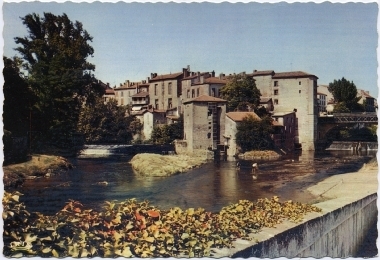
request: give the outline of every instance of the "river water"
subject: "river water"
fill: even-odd
[[[318,200],[307,192],[306,188],[329,176],[358,170],[366,162],[376,155],[376,151],[355,154],[351,151],[332,151],[320,153],[304,151],[276,161],[254,161],[259,163],[258,178],[254,180],[250,174],[252,161],[242,161],[240,171],[235,170],[236,161],[230,161],[210,162],[189,172],[167,177],[148,177],[136,174],[132,169],[130,163],[131,156],[115,156],[92,158],[74,158],[70,160],[75,169],[48,178],[44,177],[26,181],[19,191],[24,194],[20,199],[26,206],[28,211],[32,212],[36,211],[46,214],[54,214],[64,207],[65,203],[72,199],[80,202],[87,208],[101,209],[105,201],[117,200],[122,201],[135,197],[138,201],[148,200],[151,204],[163,209],[178,206],[182,208],[201,207],[209,211],[218,211],[223,207],[242,199],[254,200],[266,197],[279,196],[282,201],[290,199],[305,203],[312,203]],[[103,181],[108,182],[106,186],[96,184]]]

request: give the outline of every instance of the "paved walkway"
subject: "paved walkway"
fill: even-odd
[[[364,165],[362,169],[357,172],[340,174],[332,176],[320,182],[315,185],[306,189],[312,194],[321,198],[321,200],[326,200],[338,198],[354,198],[356,199],[366,197],[366,196],[377,192],[378,188],[378,167],[374,165]]]

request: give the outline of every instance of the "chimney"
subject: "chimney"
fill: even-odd
[[[154,77],[154,73],[151,73],[151,77],[149,78],[153,79]]]
[[[110,87],[110,83],[106,82],[108,83],[106,84],[108,88]]]
[[[126,83],[127,87],[130,87],[130,81],[128,80],[126,80]]]
[[[211,76],[214,77],[215,77],[215,73],[214,69],[211,73]]]
[[[188,76],[188,70],[185,68],[183,68],[183,78],[189,77]]]
[[[149,83],[150,81],[150,77],[147,77],[147,81],[145,82]]]
[[[252,71],[255,72],[257,72],[257,70]]]

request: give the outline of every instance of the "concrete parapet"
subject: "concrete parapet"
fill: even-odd
[[[285,257],[314,257],[318,258],[325,257],[337,257],[342,258],[355,255],[364,238],[377,219],[377,194],[375,193],[355,201],[349,201],[345,199],[335,199],[316,204],[322,209],[323,213],[309,213],[301,224],[296,224],[289,221],[285,221],[274,228],[265,228],[257,234],[252,235],[253,241],[238,240],[234,242],[234,248],[217,250],[216,257],[228,256],[231,257],[241,257],[245,258],[252,257],[270,258]]]

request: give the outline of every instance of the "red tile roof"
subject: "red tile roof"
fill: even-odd
[[[132,99],[134,97],[145,97],[149,96],[149,93],[144,91],[140,92],[136,94],[132,95]]]
[[[209,84],[226,84],[227,82],[226,80],[222,79],[221,79],[218,77],[210,77],[206,79],[205,78],[204,83]]]
[[[184,103],[197,102],[221,102],[226,103],[227,101],[223,99],[219,98],[206,95],[202,95],[200,96],[195,98],[184,102]]]
[[[184,74],[182,72],[178,72],[178,73],[169,74],[159,75],[149,80],[152,81],[157,81],[161,80],[174,79]]]
[[[109,94],[113,95],[114,93],[114,89],[106,89],[105,92],[105,94]]]
[[[261,119],[256,113],[252,112],[230,112],[225,114],[231,119],[236,122],[240,122],[246,117],[250,115],[253,116],[254,119],[261,120]]]
[[[301,71],[295,71],[291,72],[284,72],[276,73],[271,77],[274,78],[299,78],[312,77],[316,77],[317,79],[319,78],[312,74],[311,74]]]

